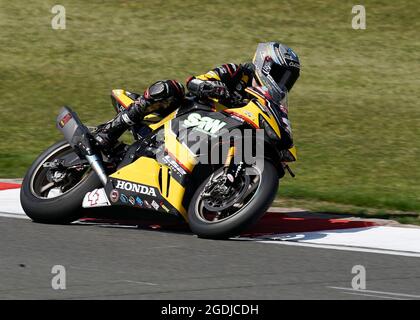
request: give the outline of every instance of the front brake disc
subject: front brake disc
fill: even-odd
[[[211,195],[207,198],[203,200],[203,204],[205,209],[211,212],[219,212],[227,209],[233,206],[237,201],[239,199],[243,196],[248,189],[250,183],[250,179],[248,175],[243,176],[244,180],[245,181],[241,181],[241,185],[237,187],[231,195],[224,199],[224,195],[217,194]]]

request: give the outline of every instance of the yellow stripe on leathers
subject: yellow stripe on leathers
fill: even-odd
[[[170,177],[170,187],[168,192],[167,187],[168,169],[166,165],[160,164],[154,159],[145,157],[141,157],[133,163],[122,168],[110,176],[112,178],[128,181],[154,187],[161,192],[163,198],[167,200],[184,218],[186,220],[188,220],[186,211],[182,204],[182,200],[186,189],[180,184],[174,178]],[[159,181],[159,172],[162,167],[162,189],[160,188]]]
[[[200,80],[206,81],[209,80],[214,80],[221,81],[221,79],[217,73],[213,71],[210,71],[204,74],[194,77]]]

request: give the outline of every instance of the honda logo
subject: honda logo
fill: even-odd
[[[117,180],[117,183],[116,188],[119,189],[133,192],[147,195],[155,197],[157,196],[155,188],[146,186],[139,184],[134,183],[125,181]]]

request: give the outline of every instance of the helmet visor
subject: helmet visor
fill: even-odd
[[[282,89],[286,88],[286,89],[290,91],[294,84],[297,79],[297,76],[292,71],[285,68],[277,64],[273,64],[271,69],[270,74],[276,84]]]

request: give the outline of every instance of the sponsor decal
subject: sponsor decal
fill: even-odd
[[[89,193],[88,197],[88,201],[90,206],[94,206],[98,204],[99,196],[100,198],[99,193],[97,188],[96,190],[90,193]]]
[[[186,172],[171,156],[167,155],[163,158],[163,159],[165,163],[169,166],[169,168],[177,173],[182,176],[186,174]]]
[[[151,196],[156,197],[156,192],[155,188],[127,181],[117,180],[117,183],[116,188],[119,189],[133,192],[147,195]]]
[[[214,119],[206,116],[202,117],[200,114],[196,113],[191,113],[185,121],[184,119],[183,125],[184,127],[189,128],[194,128],[199,129],[199,130],[209,134],[214,134],[216,133],[226,125],[226,123],[217,119]]]
[[[125,194],[121,194],[120,197],[120,201],[124,203],[128,203],[128,199],[126,195]]]
[[[230,117],[238,121],[243,123],[245,120],[244,119],[237,116],[233,114],[231,114]]]
[[[114,203],[118,201],[119,197],[119,192],[117,190],[113,189],[110,193],[110,200]]]
[[[161,201],[160,206],[167,212],[171,211],[165,206],[163,202],[162,203]]]
[[[136,199],[136,204],[141,207],[143,207],[143,203],[144,204],[141,198],[137,196]]]
[[[145,204],[147,208],[152,208],[150,204],[149,204],[147,200],[144,200],[144,204]]]
[[[133,196],[130,196],[129,199],[130,204],[134,206],[136,202]]]
[[[64,116],[63,117],[59,123],[59,125],[62,129],[68,122],[68,120],[69,122],[71,118],[72,120],[72,116],[71,113],[68,113]]]
[[[155,200],[153,200],[151,204],[155,210],[158,210],[160,206],[159,206]]]
[[[99,207],[108,206],[110,205],[109,199],[106,194],[104,188],[99,188],[101,189],[95,189],[90,192],[87,193],[84,198],[82,203],[82,207],[85,208]]]
[[[250,112],[246,110],[245,109],[244,113],[247,117],[251,118],[255,118],[254,117],[253,113]]]

